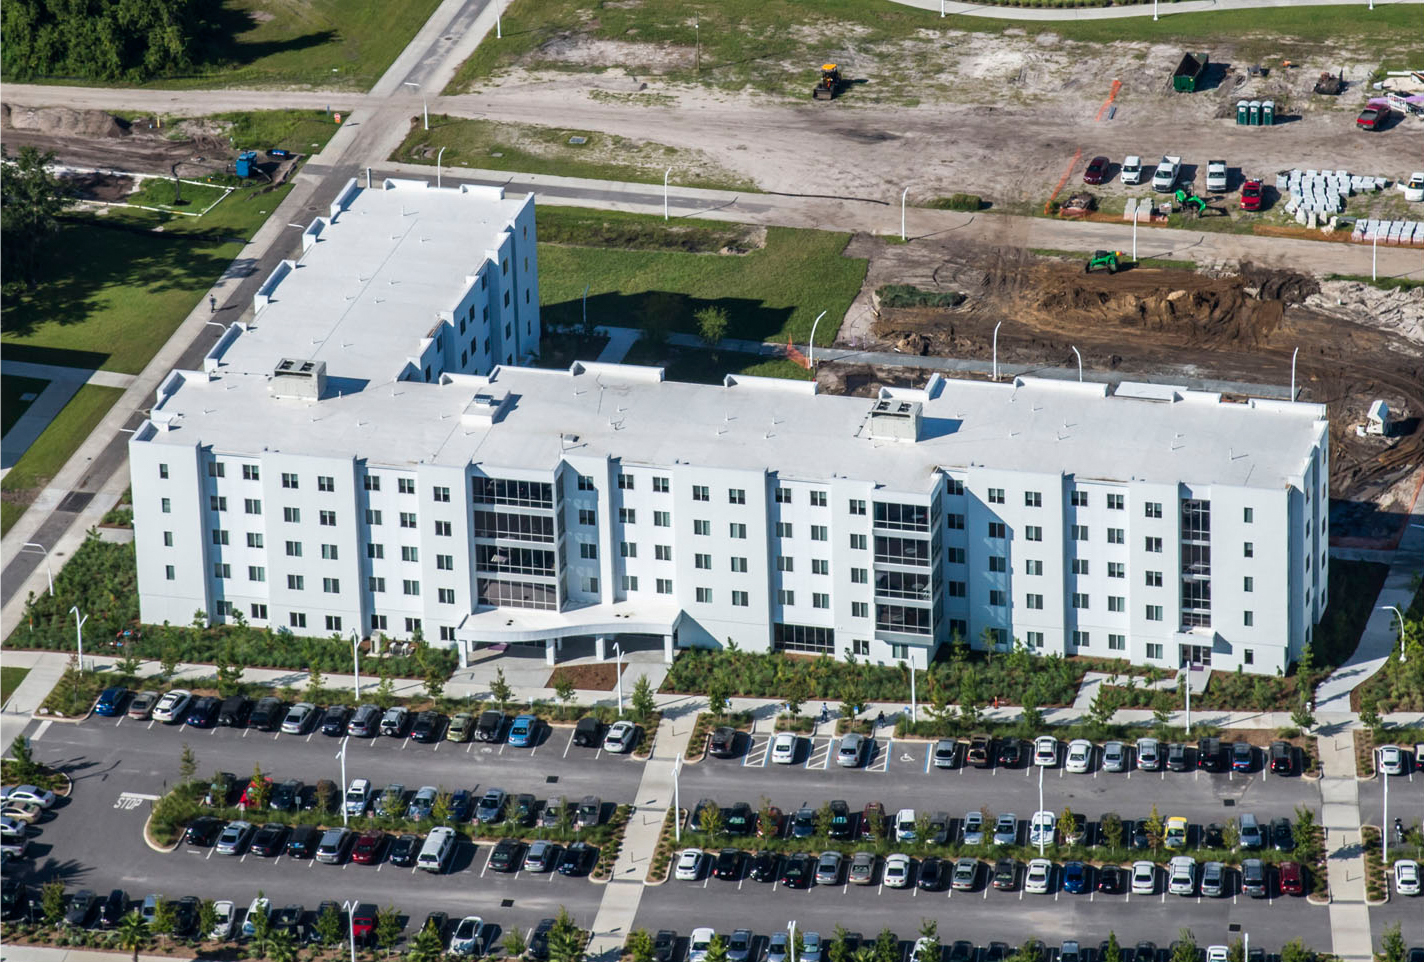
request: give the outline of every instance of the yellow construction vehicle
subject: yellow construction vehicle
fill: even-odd
[[[842,80],[841,74],[837,65],[832,63],[822,64],[820,79],[813,91],[813,99],[820,100],[830,100],[835,98],[840,91]]]

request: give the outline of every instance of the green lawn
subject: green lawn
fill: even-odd
[[[587,130],[564,129],[525,124],[453,118],[439,115],[431,117],[431,130],[424,130],[421,121],[415,120],[406,139],[391,155],[393,161],[434,165],[444,147],[443,163],[447,165],[661,185],[666,168],[672,167],[672,183],[684,186],[741,190],[753,189],[753,183],[728,171],[699,150],[682,150],[661,144]],[[582,137],[583,143],[569,142]]]
[[[867,261],[841,256],[850,236],[842,233],[774,227],[767,229],[765,246],[740,256],[539,244],[541,301],[544,322],[555,325],[578,325],[581,321],[581,300],[585,284],[589,285],[588,310],[590,323],[645,327],[650,318],[660,318],[668,330],[696,332],[695,312],[711,304],[724,308],[729,316],[727,337],[784,342],[789,334],[798,345],[806,343],[815,317],[823,310],[828,314],[816,331],[821,344],[830,344],[864,279]],[[653,237],[661,227],[661,218],[624,214],[628,221],[640,223]],[[692,221],[700,226],[716,228],[734,226]]]
[[[323,110],[286,110],[252,111],[212,115],[209,119],[231,123],[229,132],[235,148],[263,150],[277,148],[307,154],[318,153],[339,128],[332,116],[338,112],[345,118],[349,112],[338,103],[334,105],[330,114]]]
[[[709,384],[721,384],[727,374],[809,380],[813,377],[809,370],[786,358],[768,358],[760,355],[728,351],[714,353],[710,350],[672,346],[657,347],[642,340],[633,345],[625,359],[625,363],[665,367],[666,379]]]
[[[142,182],[141,188],[124,199],[126,203],[147,207],[153,207],[190,214],[199,214],[221,199],[225,192],[224,188],[204,184],[180,183],[175,197],[175,182],[167,178],[148,178]]]
[[[7,703],[15,690],[29,672],[29,668],[7,667],[0,667],[0,705]]]
[[[50,481],[123,393],[121,389],[88,384],[81,388],[0,482],[0,532],[6,531],[23,513],[32,496]]]
[[[6,376],[0,379],[0,437],[7,433],[49,384],[49,380],[15,376]],[[27,400],[23,399],[28,393],[36,396]]]
[[[580,0],[513,0],[503,13],[503,40],[486,40],[462,66],[449,88],[456,92],[516,65],[562,70],[584,69],[544,52],[559,49],[570,35],[628,44],[620,65],[635,75],[734,90],[748,88],[805,100],[823,59],[851,45],[859,55],[891,65],[846,93],[847,100],[914,99],[944,59],[934,35],[958,31],[996,35],[1011,27],[1032,37],[1045,32],[1079,42],[1148,41],[1195,49],[1219,39],[1232,41],[1242,61],[1273,56],[1308,63],[1308,53],[1322,54],[1348,44],[1378,50],[1386,62],[1418,49],[1418,12],[1408,5],[1385,5],[1365,15],[1358,4],[1319,7],[1255,9],[1172,15],[1170,4],[1162,4],[1167,16],[1085,21],[1016,21],[960,16],[940,18],[936,12],[877,0],[653,0],[592,6]],[[700,70],[696,66],[695,45],[700,35]],[[919,41],[917,48],[906,52],[904,41]],[[649,48],[641,60],[634,44]]]

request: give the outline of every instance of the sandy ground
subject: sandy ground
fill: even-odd
[[[235,155],[226,138],[187,122],[176,128],[155,128],[145,122],[125,123],[104,112],[56,107],[35,108],[4,105],[0,110],[0,127],[8,150],[30,145],[55,153],[60,164],[108,171],[171,174],[193,177],[224,170]]]

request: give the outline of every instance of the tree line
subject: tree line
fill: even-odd
[[[182,72],[192,67],[201,18],[202,0],[7,0],[3,6],[3,32],[5,39],[0,58],[6,80],[19,81],[45,76],[75,77],[91,80],[138,82],[162,75]]]

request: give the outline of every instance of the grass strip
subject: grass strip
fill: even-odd
[[[59,471],[79,446],[93,431],[111,407],[124,394],[122,389],[89,384],[82,387],[20,458],[0,482],[0,532],[7,531],[24,512],[33,498]]]

